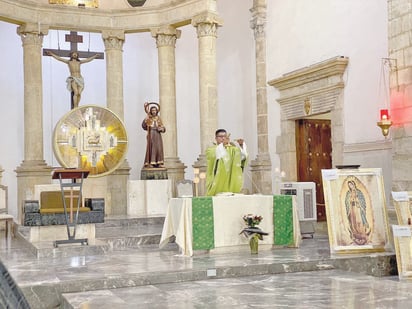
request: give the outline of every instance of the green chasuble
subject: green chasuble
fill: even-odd
[[[206,181],[207,196],[212,196],[222,192],[229,192],[238,193],[241,191],[243,184],[243,176],[241,162],[241,153],[239,148],[232,145],[225,146],[226,151],[226,155],[218,160],[216,158],[216,150],[217,146],[209,147],[206,151],[207,166]]]

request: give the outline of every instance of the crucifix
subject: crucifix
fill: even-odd
[[[66,79],[68,89],[71,93],[71,109],[78,107],[81,95],[84,88],[84,82],[80,69],[81,64],[89,62],[95,59],[104,59],[104,53],[100,52],[78,51],[78,43],[83,43],[83,36],[79,35],[76,31],[70,31],[70,34],[65,34],[65,41],[70,43],[70,50],[50,49],[43,49],[43,56],[51,56],[57,60],[65,63],[69,66],[70,76]],[[68,57],[69,59],[61,58],[63,57]],[[86,59],[79,59],[84,58]]]

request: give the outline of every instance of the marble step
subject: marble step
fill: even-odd
[[[160,216],[156,217],[123,218],[112,218],[106,219],[104,223],[96,224],[96,238],[109,244],[111,248],[115,249],[136,248],[141,248],[142,246],[153,245],[158,245],[160,241],[163,226],[164,218],[165,217]]]
[[[234,278],[258,275],[277,274],[299,272],[321,271],[335,269],[339,269],[364,273],[375,276],[386,276],[394,264],[394,255],[390,253],[374,254],[367,256],[343,256],[338,258],[329,256],[327,248],[311,248],[314,242],[320,242],[316,239],[305,240],[308,245],[304,244],[298,249],[290,248],[269,250],[260,252],[259,255],[251,255],[249,251],[236,252],[220,255],[206,254],[189,258],[179,255],[177,250],[161,251],[146,248],[138,253],[128,250],[111,253],[104,257],[93,257],[93,263],[88,263],[81,276],[69,278],[54,286],[56,294],[69,297],[65,300],[65,308],[73,308],[70,304],[75,296],[71,297],[66,293],[77,293],[86,291],[83,287],[87,286],[89,291],[93,290],[105,292],[106,290],[128,288],[161,284],[191,282],[200,280]],[[33,304],[32,291],[36,291],[36,298],[40,295],[48,295],[47,301],[50,301],[50,286],[42,284],[35,287],[31,286],[23,286],[23,292]],[[111,267],[104,272],[97,272],[105,265]],[[122,261],[114,265],[113,261]],[[328,242],[322,239],[323,244]]]
[[[163,225],[165,218],[164,216],[158,216],[138,217],[116,216],[112,216],[106,217],[103,223],[96,223],[96,229],[114,227],[131,227],[148,226]]]
[[[97,255],[103,255],[118,250],[132,249],[139,250],[147,249],[154,250],[159,250],[158,245],[160,241],[164,218],[160,216],[159,217],[135,218],[107,218],[104,223],[95,224],[95,240],[89,240],[88,245],[82,245],[81,243],[67,244],[59,245],[56,249],[51,241],[43,241],[30,243],[27,239],[30,227],[18,226],[17,233],[19,237],[26,241],[28,246],[37,258],[48,258],[71,257],[80,255],[84,256]],[[171,239],[171,248],[176,250],[177,246],[173,244],[173,239]]]
[[[107,229],[113,229],[117,228],[122,229],[140,229],[143,231],[146,229],[153,229],[160,230],[160,234],[164,222],[165,216],[144,217],[140,217],[132,218],[124,217],[120,217],[109,218],[105,218],[105,222],[101,223],[95,223],[95,227],[96,231],[103,231]],[[17,225],[16,229],[23,235],[27,235],[32,227],[28,226]]]
[[[143,246],[148,245],[158,245],[160,241],[161,237],[161,229],[156,231],[152,230],[152,234],[148,231],[140,231],[140,229],[135,229],[119,230],[110,228],[110,231],[99,231],[99,234],[96,230],[96,237],[97,239],[106,243],[114,250],[119,249],[130,248],[134,248],[138,249]]]
[[[27,246],[30,247],[31,252],[38,258],[58,258],[82,256],[88,256],[105,255],[112,252],[127,250],[143,251],[150,250],[155,251],[178,250],[178,246],[174,242],[170,242],[167,246],[161,249],[158,246],[159,241],[154,244],[145,243],[149,238],[150,242],[155,240],[160,240],[160,236],[154,235],[155,236],[135,237],[126,237],[115,239],[96,240],[96,241],[87,245],[76,244],[60,245],[56,248],[54,247],[52,241],[31,243],[27,242]]]

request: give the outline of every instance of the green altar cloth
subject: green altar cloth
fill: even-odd
[[[193,250],[206,250],[214,248],[214,227],[213,204],[212,197],[194,197],[192,200],[192,223],[193,245]]]
[[[285,246],[294,246],[295,244],[294,230],[293,217],[293,203],[292,196],[284,195],[274,195],[273,198],[273,212],[274,234],[274,245]]]

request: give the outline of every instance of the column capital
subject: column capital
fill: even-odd
[[[152,28],[150,32],[151,32],[152,37],[155,37],[160,34],[166,35],[175,36],[178,38],[180,38],[181,34],[181,30],[175,28],[175,27],[168,25],[165,26],[157,27],[156,28]]]
[[[266,0],[255,0],[253,6],[250,10],[251,14],[252,14],[252,18],[250,22],[250,26],[254,31],[255,38],[265,36],[266,16],[267,9],[266,4]]]
[[[122,30],[104,30],[101,32],[102,34],[103,39],[115,38],[121,40],[125,41],[125,32]]]
[[[125,35],[124,31],[120,30],[103,30],[102,32],[102,36],[104,43],[106,49],[116,49],[121,50],[125,41]]]
[[[176,40],[176,39],[180,38],[181,34],[181,30],[179,30],[171,26],[162,26],[164,27],[155,28],[151,29],[151,33],[152,37],[156,38],[156,41],[157,47],[166,46],[175,46]]]
[[[201,14],[194,17],[193,18],[191,24],[198,29],[197,30],[198,37],[207,36],[213,36],[217,37],[217,27],[222,26],[223,24],[223,20],[217,15],[212,13],[206,12],[208,13]]]
[[[253,7],[252,9],[264,8],[266,11],[267,4],[266,6],[267,0],[253,0]]]
[[[17,33],[21,38],[24,46],[25,45],[27,44],[32,45],[42,45],[44,35],[47,35],[49,27],[45,25],[30,23],[28,24],[24,24],[18,27],[17,29]]]
[[[25,24],[20,25],[22,26],[17,27],[17,34],[21,36],[23,36],[29,34],[34,34],[39,36],[43,36],[48,34],[49,29],[49,25],[38,23],[27,23]]]

